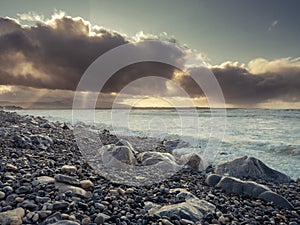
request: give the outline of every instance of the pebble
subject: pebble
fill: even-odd
[[[5,197],[6,196],[4,192],[0,191],[0,200],[4,199]]]
[[[62,173],[67,173],[68,174],[72,173],[76,173],[77,169],[75,166],[68,165],[64,165],[61,169]]]
[[[6,163],[6,170],[11,171],[17,172],[18,171],[18,167],[12,164],[8,163],[7,165]]]
[[[79,182],[81,183],[80,184],[83,189],[87,189],[93,186],[94,186],[93,182],[89,180],[83,180]]]
[[[53,208],[54,210],[58,210],[65,209],[69,207],[69,203],[65,202],[56,202],[54,203],[53,204]]]

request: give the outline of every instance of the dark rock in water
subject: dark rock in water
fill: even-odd
[[[215,206],[207,201],[198,199],[197,197],[187,191],[183,189],[173,189],[175,190],[171,190],[171,192],[179,192],[176,197],[180,197],[179,195],[184,198],[185,198],[186,201],[184,202],[170,205],[166,205],[161,207],[157,207],[153,206],[154,207],[150,209],[150,213],[162,218],[166,218],[170,219],[174,217],[176,217],[179,219],[184,219],[189,220],[195,222],[199,221],[207,215],[207,214],[212,213],[215,211]]]
[[[294,209],[294,207],[287,199],[282,196],[277,194],[277,193],[271,191],[267,191],[262,193],[257,197],[268,202],[272,202],[279,207],[287,209]]]
[[[265,186],[252,181],[243,181],[237,178],[232,177],[224,176],[220,178],[218,175],[212,174],[211,174],[205,180],[208,185],[223,189],[226,193],[233,193],[241,195],[245,195],[250,197],[253,198],[258,198],[264,200],[268,202],[273,202],[276,206],[281,208],[292,209],[294,208],[292,204],[286,199],[284,197],[273,192],[267,187]],[[219,179],[217,183],[215,182]]]
[[[25,215],[25,212],[23,208],[16,208],[16,209],[0,213],[0,223],[3,224],[17,225],[21,225],[22,223],[22,219]]]
[[[223,175],[227,175],[239,178],[260,179],[271,182],[278,183],[284,183],[289,182],[291,181],[290,177],[269,167],[261,161],[260,160],[253,157],[243,156],[245,157],[237,158],[233,160],[218,164],[215,169],[215,173],[218,174]]]

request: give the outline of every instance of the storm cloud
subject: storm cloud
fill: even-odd
[[[67,91],[70,98],[84,72],[95,59],[111,49],[127,43],[134,44],[146,39],[161,39],[154,35],[145,35],[141,32],[134,37],[128,37],[127,35],[98,26],[93,26],[87,21],[81,18],[54,14],[51,19],[44,21],[42,17],[34,26],[22,25],[18,20],[10,18],[0,18],[0,84],[2,88],[14,86],[18,88],[19,96],[23,86],[27,93],[31,90],[48,90]],[[235,62],[226,62],[220,65],[213,65],[207,66],[220,84],[227,104],[238,106],[254,106],[258,104],[274,100],[296,103],[300,101],[300,59],[284,58],[270,61],[262,58],[257,58],[245,65]],[[133,64],[121,69],[111,77],[102,90],[103,93],[119,92],[132,81],[147,76],[160,76],[174,81],[192,97],[197,98],[205,95],[188,74],[193,74],[200,77],[204,67],[187,65],[186,59],[189,49],[180,47],[176,39],[171,39],[175,44],[168,54],[173,61],[178,61],[186,68],[185,73],[181,73],[175,68],[166,64],[155,62],[148,62]],[[169,96],[167,83],[159,82],[147,85],[140,88],[136,87],[129,89],[131,95],[149,95],[153,94]],[[0,87],[0,96],[9,97],[9,90],[2,93]],[[172,92],[173,97],[177,92]]]

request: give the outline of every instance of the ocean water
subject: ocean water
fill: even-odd
[[[113,134],[120,135],[149,136],[164,139],[182,139],[190,143],[191,147],[185,148],[178,151],[196,151],[202,153],[204,152],[209,141],[220,141],[220,145],[214,153],[214,163],[246,155],[258,158],[273,168],[287,174],[295,179],[300,177],[300,110],[274,110],[252,109],[231,109],[226,111],[226,117],[222,117],[221,120],[226,120],[221,125],[220,131],[225,128],[224,136],[217,133],[212,128],[213,119],[210,110],[199,109],[193,112],[188,109],[178,111],[174,110],[162,110],[136,109],[131,111],[123,110],[112,111],[110,110],[95,110],[95,118],[87,118],[85,111],[82,111],[80,116],[76,115],[76,120],[93,123],[98,130],[109,129]],[[43,116],[51,121],[59,121],[72,123],[72,110],[17,110],[19,114],[26,115]]]

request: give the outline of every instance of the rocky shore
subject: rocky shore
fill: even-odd
[[[160,142],[154,139],[130,137],[126,140],[120,139],[106,131],[99,134],[104,145],[97,154],[113,167],[117,163],[139,167],[161,164],[171,170],[181,165],[180,170],[161,181],[138,186],[133,186],[114,182],[99,172],[97,165],[87,161],[80,151],[74,137],[74,132],[69,124],[48,122],[45,118],[26,116],[21,116],[16,113],[0,111],[0,224],[55,224],[59,225],[94,224],[157,224],[161,225],[214,224],[286,224],[293,225],[300,224],[300,180],[294,181],[286,175],[272,169],[258,159],[250,157],[244,157],[215,165],[208,165],[200,155],[196,154],[177,156],[172,154],[173,150],[186,144],[176,140],[167,140]],[[116,169],[115,173],[122,173]]]

